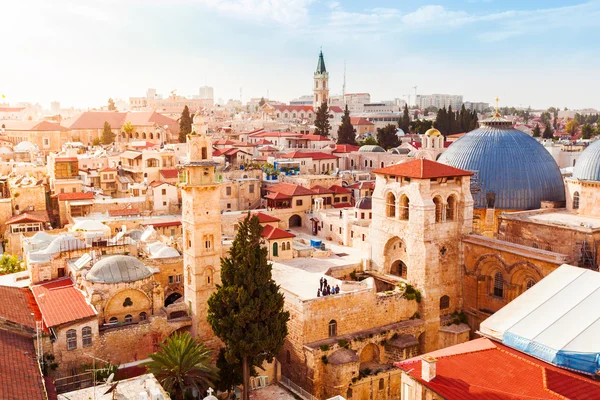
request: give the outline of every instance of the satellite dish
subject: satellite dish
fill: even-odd
[[[111,373],[107,379],[106,382],[106,384],[110,384],[113,381],[114,377],[114,373]]]

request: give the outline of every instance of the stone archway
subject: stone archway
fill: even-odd
[[[289,218],[289,226],[290,228],[295,227],[301,227],[302,225],[302,219],[299,215],[295,214]]]
[[[177,292],[174,292],[165,298],[164,305],[166,307],[172,304],[176,301],[182,297],[182,295],[181,294]]]
[[[395,260],[392,264],[390,268],[390,274],[393,275],[400,277],[404,279],[407,279],[407,272],[408,270],[406,265],[403,261],[399,260]]]
[[[381,361],[380,356],[380,349],[376,344],[370,343],[365,346],[361,351],[359,355],[360,365],[360,369],[380,364]]]

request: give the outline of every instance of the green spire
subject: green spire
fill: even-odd
[[[317,74],[323,74],[327,72],[326,69],[323,55],[322,50],[320,52],[317,66],[316,71]]]

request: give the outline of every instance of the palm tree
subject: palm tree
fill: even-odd
[[[148,356],[153,360],[146,364],[149,373],[152,373],[175,400],[183,400],[185,395],[195,389],[201,393],[207,390],[217,379],[217,368],[211,365],[211,350],[207,349],[205,345],[196,341],[188,332],[174,334],[167,338],[158,351]]]

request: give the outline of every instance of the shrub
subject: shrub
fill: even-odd
[[[323,355],[321,358],[322,362],[326,365],[328,364],[328,359],[326,355]]]
[[[320,346],[320,350],[323,351],[328,351],[329,349],[329,345],[325,344],[324,344]]]
[[[349,346],[349,342],[344,339],[340,339],[338,342],[338,346],[341,348],[346,348],[346,350]]]

